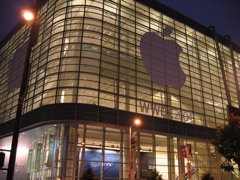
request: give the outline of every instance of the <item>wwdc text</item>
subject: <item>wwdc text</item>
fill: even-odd
[[[140,109],[142,113],[151,114],[154,116],[158,116],[166,118],[173,119],[181,121],[181,120],[185,122],[190,123],[192,122],[194,118],[193,117],[193,113],[176,108],[172,107],[168,107],[164,105],[153,103],[139,102],[140,104]]]

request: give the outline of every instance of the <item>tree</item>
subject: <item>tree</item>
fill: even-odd
[[[222,163],[220,167],[226,171],[231,172],[234,170],[233,165],[236,164],[238,165],[238,170],[240,170],[240,122],[239,118],[232,118],[229,120],[229,124],[218,127],[216,133],[216,138],[217,139],[213,140],[213,144],[216,148],[219,153],[226,159],[225,162]]]

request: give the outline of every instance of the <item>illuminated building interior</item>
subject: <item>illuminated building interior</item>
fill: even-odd
[[[163,179],[175,180],[178,176],[185,176],[188,161],[192,164],[192,177],[197,179],[207,172],[211,172],[216,179],[230,176],[218,168],[222,158],[216,153],[207,132],[227,122],[227,105],[239,107],[238,96],[239,88],[236,84],[239,79],[234,71],[238,74],[240,70],[240,51],[229,46],[221,40],[217,41],[206,29],[205,33],[190,23],[188,24],[160,11],[157,7],[149,6],[137,0],[49,0],[38,10],[38,19],[39,29],[37,42],[31,52],[31,67],[28,81],[28,87],[24,100],[24,109],[23,120],[27,127],[23,127],[19,143],[17,161],[20,165],[16,167],[23,176],[33,179],[41,179],[56,178],[79,179],[88,166],[93,166],[95,175],[101,179],[127,179],[129,172],[129,157],[128,123],[124,120],[133,116],[123,117],[118,114],[129,113],[145,117],[145,124],[153,123],[151,131],[142,127],[137,137],[136,159],[137,163],[137,178],[146,178],[148,171],[155,169],[163,175]],[[9,36],[0,46],[0,128],[9,123],[15,118],[21,78],[29,35],[30,25],[22,25]],[[170,54],[179,58],[180,67],[186,76],[185,84],[178,90],[174,86],[154,83],[143,61],[140,45],[142,36],[147,32],[153,32],[165,41],[173,42],[179,45],[182,50],[180,54],[174,49],[164,47],[163,53],[164,61],[170,67],[163,72],[157,72],[161,79],[161,74],[173,72],[166,57]],[[11,137],[6,137],[11,134],[6,129],[6,133],[0,133],[0,147],[10,148]],[[191,143],[192,155],[190,159],[182,157],[181,146]],[[169,34],[164,36],[164,32],[169,26],[174,30]],[[162,130],[158,131],[156,122],[162,123],[169,122],[161,125]],[[185,126],[193,132],[194,136],[185,132]],[[84,114],[84,107],[88,107],[88,115]],[[219,52],[221,55],[223,66],[220,65]],[[50,115],[43,113],[51,111],[55,113]],[[109,167],[113,168],[115,173],[109,172]],[[177,123],[175,131],[171,124]],[[172,76],[178,81],[181,76]],[[32,114],[41,112],[40,116],[32,115]],[[104,112],[112,113],[111,118]],[[229,92],[229,99],[225,93]],[[61,112],[56,109],[62,107]],[[100,121],[103,116],[106,120]],[[5,176],[4,172],[0,176]]]

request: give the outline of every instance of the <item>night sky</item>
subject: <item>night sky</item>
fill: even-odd
[[[240,45],[240,0],[157,0],[168,6],[202,24],[206,26],[212,25],[216,27],[217,32],[222,35],[229,35],[232,37],[232,41],[239,45]],[[0,25],[0,42],[8,33],[8,32],[12,30],[19,20],[19,13],[21,9],[29,5],[31,5],[34,0],[0,0],[0,18],[1,16]]]

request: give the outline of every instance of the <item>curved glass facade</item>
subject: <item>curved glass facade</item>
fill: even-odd
[[[89,125],[63,124],[49,125],[43,126],[21,133],[19,141],[17,158],[16,163],[16,171],[18,175],[21,175],[22,179],[59,179],[64,177],[69,180],[76,179],[80,179],[83,173],[91,166],[95,175],[99,179],[128,179],[129,171],[129,143],[128,130]],[[187,163],[191,163],[192,180],[201,178],[204,173],[209,172],[218,180],[221,175],[223,179],[230,179],[229,174],[220,170],[219,165],[221,161],[220,157],[215,151],[214,147],[210,143],[199,140],[191,140],[189,139],[141,132],[137,134],[137,149],[136,153],[137,167],[137,178],[146,179],[150,172],[155,169],[162,175],[163,179],[175,180],[180,176],[187,177]],[[192,157],[188,159],[183,157],[182,144],[191,144],[191,149]],[[0,139],[0,148],[10,149],[10,137]],[[4,178],[5,174],[3,170],[3,174],[0,174],[0,178]]]
[[[227,116],[226,108],[227,102],[224,84],[216,47],[216,42],[211,38],[151,8],[145,6],[135,1],[84,1],[80,0],[70,1],[58,0],[60,1],[46,3],[39,12],[39,28],[38,43],[33,47],[31,62],[31,69],[28,92],[25,101],[24,112],[29,112],[47,104],[66,103],[81,103],[92,104],[166,118],[178,121],[215,128],[218,124],[222,124]],[[152,82],[150,75],[147,71],[142,59],[140,49],[140,41],[143,34],[147,32],[154,32],[163,38],[163,29],[168,26],[173,27],[173,32],[164,40],[171,40],[177,43],[182,49],[179,60],[181,68],[186,76],[186,81],[180,91],[168,85],[160,85]],[[1,88],[1,123],[14,118],[16,95],[18,91],[17,87],[10,93],[6,89],[7,83],[2,83]],[[236,86],[235,86],[232,63],[229,48],[220,44],[221,53],[224,63],[224,69],[227,80],[227,84],[230,91],[232,105],[238,107]],[[20,43],[24,44],[24,39],[18,39],[16,44],[16,37],[1,48],[1,57],[13,55],[20,45],[14,46]],[[9,69],[10,61],[2,60],[1,64],[2,82],[7,82],[7,76]],[[239,53],[234,52],[234,57],[237,73],[239,70]],[[14,36],[23,37],[20,32]],[[171,54],[177,53],[172,50]]]
[[[119,123],[130,117],[119,117],[125,113],[147,117],[144,124],[168,129],[172,127],[173,131],[165,131],[157,129],[143,128],[137,135],[136,159],[137,165],[137,179],[146,178],[151,170],[158,170],[164,179],[174,180],[179,177],[185,178],[189,162],[191,166],[192,178],[198,179],[208,171],[212,173],[216,179],[229,178],[227,174],[219,170],[221,159],[209,141],[208,130],[214,130],[218,125],[227,123],[227,104],[239,108],[240,100],[239,92],[240,52],[215,37],[208,32],[204,33],[192,25],[177,20],[171,16],[161,12],[157,7],[148,7],[139,1],[129,0],[52,0],[46,2],[38,11],[38,20],[39,29],[36,42],[31,52],[28,87],[24,97],[23,122],[25,130],[31,126],[35,128],[24,132],[20,138],[18,160],[19,164],[17,168],[22,177],[32,179],[79,179],[88,167],[92,167],[96,176],[101,179],[127,179],[129,174],[129,140],[127,128],[129,122]],[[0,44],[0,128],[9,123],[15,118],[19,92],[28,42],[30,25],[23,25],[11,35],[6,42]],[[10,137],[0,139],[0,146],[8,149],[10,145]],[[99,121],[100,117],[105,111],[112,112],[113,116],[105,121]],[[184,158],[183,151],[190,145],[192,152],[191,158]],[[58,104],[70,114],[74,114],[74,118],[64,118],[65,110],[60,113]],[[41,124],[37,112],[41,112],[40,116],[47,116]],[[68,105],[76,105],[71,112]],[[0,137],[6,137],[6,133],[0,133]],[[82,116],[78,115],[86,110],[87,113]],[[47,118],[49,111],[55,111]],[[90,113],[98,114],[97,118]],[[47,120],[49,125],[43,126]],[[164,122],[157,125],[156,121]],[[50,107],[45,112],[44,107]],[[5,176],[3,171],[0,178]],[[90,112],[91,108],[97,111]],[[65,122],[70,120],[69,125]],[[189,132],[185,131],[189,127]]]

